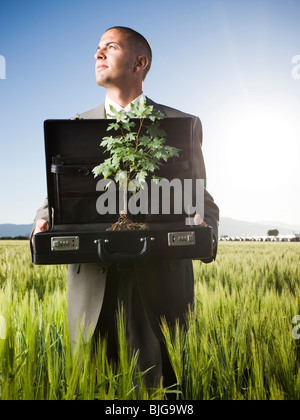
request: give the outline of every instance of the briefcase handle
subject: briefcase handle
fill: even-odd
[[[86,176],[92,173],[92,170],[94,166],[88,165],[83,166],[75,165],[54,164],[51,164],[51,173],[62,175],[77,175]]]
[[[98,255],[101,262],[132,262],[139,261],[143,259],[149,255],[151,251],[151,242],[152,238],[147,237],[140,240],[144,242],[142,249],[138,252],[133,253],[131,252],[119,252],[111,253],[107,251],[105,244],[108,240],[99,239],[94,242],[98,244]]]

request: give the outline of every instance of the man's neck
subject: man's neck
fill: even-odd
[[[122,91],[118,89],[107,89],[107,93],[108,97],[118,104],[123,108],[124,108],[134,100],[141,95],[143,91],[142,86],[141,88],[135,89],[131,89],[127,91],[123,89],[122,90]]]

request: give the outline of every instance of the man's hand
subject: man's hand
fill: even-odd
[[[194,217],[194,221],[195,225],[202,226],[207,226],[206,222],[203,220],[199,214],[196,214]]]
[[[38,219],[36,223],[36,226],[31,239],[31,242],[33,242],[33,236],[37,233],[44,232],[49,230],[49,225],[47,221],[43,219]]]
[[[36,227],[33,233],[34,234],[42,232],[50,230],[49,229],[49,225],[47,221],[43,219],[38,219],[36,223]]]

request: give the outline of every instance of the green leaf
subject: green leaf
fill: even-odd
[[[136,124],[134,123],[136,122],[130,121],[126,122],[123,123],[123,127],[126,131],[130,131],[133,126],[134,128]]]
[[[135,141],[136,139],[137,133],[133,132],[128,132],[130,133],[126,134],[125,139],[126,143],[127,142]]]
[[[147,127],[147,134],[151,136],[152,137],[162,137],[166,136],[166,134],[164,130],[159,127],[160,123],[159,121],[154,121],[152,124]]]
[[[102,176],[106,178],[113,175],[116,182],[123,185],[127,178],[132,179],[136,178],[142,184],[151,173],[153,179],[161,179],[155,176],[155,171],[159,168],[172,157],[178,157],[180,150],[169,146],[165,146],[166,137],[166,133],[160,126],[160,120],[164,118],[162,114],[154,110],[152,106],[147,106],[145,99],[136,104],[131,104],[131,111],[126,115],[123,110],[117,111],[114,107],[110,107],[111,112],[110,116],[115,120],[108,125],[107,131],[119,131],[119,135],[104,137],[101,142],[101,146],[105,148],[110,154],[110,158],[106,159],[103,163],[93,169],[94,176]],[[150,121],[145,130],[142,130],[143,124],[147,117]],[[130,118],[140,119],[138,131],[133,130],[138,124]],[[126,169],[124,178],[124,167]]]
[[[107,131],[109,131],[113,129],[116,131],[120,129],[120,124],[116,123],[112,123],[107,127]]]
[[[139,142],[140,145],[144,146],[148,146],[151,141],[151,137],[150,139],[149,137],[144,135],[145,136],[140,137]]]
[[[145,181],[147,176],[147,172],[143,170],[142,170],[138,172],[137,171],[136,178],[140,183],[146,182]]]

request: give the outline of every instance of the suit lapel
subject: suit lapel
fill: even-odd
[[[166,112],[165,114],[163,107],[160,105],[151,100],[150,98],[146,97],[146,104],[149,106],[153,106],[154,110],[158,112],[160,112],[165,116],[166,116]]]
[[[96,108],[92,111],[91,112],[95,118],[104,119],[106,118],[105,108],[105,104],[104,103],[102,104],[98,107]]]
[[[100,106],[84,113],[79,115],[77,114],[74,119],[78,119],[76,118],[83,119],[105,119],[106,117],[104,104],[101,104]]]
[[[98,107],[99,113],[99,118],[103,119],[106,118],[105,106],[104,103]]]

